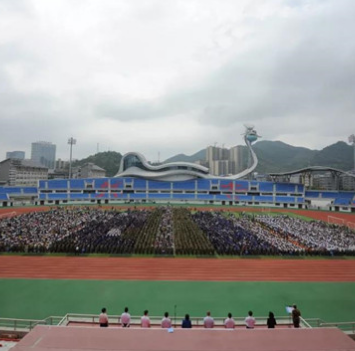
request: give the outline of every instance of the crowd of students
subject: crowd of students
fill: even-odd
[[[117,321],[123,328],[127,328],[131,326],[131,316],[128,307],[125,307],[123,312]],[[295,304],[291,309],[292,310],[291,314],[294,328],[300,328],[300,321],[301,313]],[[210,329],[215,327],[215,321],[210,311],[207,311],[206,316],[202,319],[202,324],[204,328]],[[247,329],[254,329],[256,325],[256,321],[252,311],[249,311],[247,316],[244,321],[244,324]],[[100,327],[109,327],[109,319],[106,308],[102,308],[99,318]],[[150,318],[147,310],[145,310],[142,317],[140,319],[140,326],[143,328],[149,328],[152,326]],[[223,323],[224,328],[229,329],[233,329],[236,327],[236,323],[230,311]],[[172,328],[173,324],[168,312],[165,312],[160,324],[161,328]],[[269,312],[269,315],[266,321],[267,328],[273,329],[276,327],[277,323],[273,312]],[[193,326],[189,314],[186,314],[184,319],[181,322],[181,328],[192,328]]]
[[[279,238],[279,240],[286,240],[291,243],[297,243],[298,246],[309,253],[324,254],[328,253],[333,255],[338,254],[354,254],[355,250],[355,232],[346,226],[330,225],[325,222],[319,221],[306,221],[285,215],[276,217],[274,216],[259,215],[255,217],[255,221],[263,225]]]
[[[34,212],[0,220],[0,252],[57,252],[81,254],[86,253],[180,255],[306,255],[355,255],[355,233],[349,227],[332,225],[318,221],[307,221],[287,216],[252,215],[243,214],[237,217],[232,213],[208,211],[190,211],[185,208],[176,208],[164,206],[152,210],[144,209],[136,209],[120,212],[113,209],[104,209],[87,207],[53,208],[47,212]]]

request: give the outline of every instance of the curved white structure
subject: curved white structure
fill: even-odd
[[[154,166],[148,163],[144,156],[142,154],[135,152],[129,152],[122,157],[119,170],[115,177],[136,177],[154,180],[179,181],[200,178],[210,178],[209,169],[200,165],[184,162],[175,162]]]
[[[256,154],[252,148],[251,143],[259,137],[253,126],[246,126],[246,131],[244,135],[244,140],[252,156],[252,165],[243,171],[235,175],[224,177],[220,177],[209,174],[209,169],[197,164],[185,162],[175,162],[154,166],[149,163],[143,155],[137,152],[129,152],[122,157],[119,170],[115,177],[133,177],[163,181],[181,181],[199,178],[208,179],[239,179],[244,177],[250,173],[256,168],[258,161]]]

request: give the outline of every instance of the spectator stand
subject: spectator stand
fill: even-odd
[[[301,328],[296,330],[290,328],[269,330],[265,328],[252,331],[246,329],[235,331],[221,329],[207,330],[195,328],[191,330],[181,329],[176,329],[172,332],[162,329],[147,328],[143,329],[133,328],[108,328],[82,327],[70,328],[43,326],[38,326],[14,347],[12,351],[21,351],[25,350],[40,351],[60,350],[64,351],[95,350],[113,350],[122,351],[169,350],[192,351],[198,350],[213,351],[217,350],[224,351],[233,350],[237,351],[246,350],[253,351],[279,350],[299,351],[310,350],[327,351],[342,350],[355,351],[355,343],[343,333],[335,328],[318,328],[313,330]]]

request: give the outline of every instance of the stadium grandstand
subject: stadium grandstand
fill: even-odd
[[[244,206],[267,207],[297,209],[320,208],[332,211],[355,212],[355,192],[327,191],[308,191],[303,183],[287,183],[276,181],[276,177],[273,182],[249,180],[245,178],[257,167],[258,160],[251,144],[259,137],[253,126],[247,126],[243,137],[249,150],[251,163],[248,168],[237,174],[223,177],[210,174],[208,168],[196,164],[184,162],[174,162],[156,166],[150,164],[141,153],[129,152],[122,157],[117,176],[110,178],[62,179],[46,180],[39,180],[37,186],[28,187],[24,186],[13,187],[7,186],[0,187],[0,206],[4,207],[20,205],[36,205],[101,204],[143,203],[172,204],[185,204]]]
[[[306,190],[304,184],[296,184],[273,182],[266,182],[249,180],[205,179],[200,178],[180,181],[166,181],[129,177],[115,177],[113,178],[63,179],[53,180],[40,180],[37,187],[0,187],[0,206],[4,207],[25,205],[93,204],[154,203],[179,203],[214,205],[247,206],[302,209],[313,208],[320,208],[332,211],[355,212],[355,192]]]

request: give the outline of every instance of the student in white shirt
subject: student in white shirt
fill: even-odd
[[[150,328],[150,319],[148,315],[148,310],[146,310],[145,309],[144,314],[141,318],[141,327],[144,328]]]
[[[120,319],[122,327],[130,327],[131,316],[130,315],[128,312],[128,307],[125,307],[124,311],[121,315]]]
[[[164,314],[164,318],[162,319],[161,326],[163,328],[170,328],[172,327],[171,318],[170,320],[168,312],[165,312]]]
[[[108,327],[108,317],[106,312],[106,308],[102,308],[101,312],[99,316],[99,321],[100,327]]]
[[[235,327],[235,322],[233,318],[232,319],[232,314],[230,313],[228,313],[228,318],[225,319],[224,324],[225,328],[230,329],[234,329]]]
[[[213,328],[214,326],[214,320],[211,316],[210,310],[209,312],[208,310],[206,317],[204,319],[204,327],[207,328]]]
[[[253,313],[254,312],[250,311],[249,310],[248,315],[245,319],[246,328],[249,329],[254,329],[255,325],[255,318],[253,317]]]

